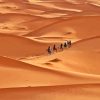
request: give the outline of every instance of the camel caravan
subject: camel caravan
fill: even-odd
[[[71,41],[72,40],[69,40],[65,41],[65,42],[60,44],[58,47],[54,44],[53,47],[49,46],[47,50],[48,54],[50,54],[50,55],[55,52],[62,51],[66,48],[70,48],[72,44]]]

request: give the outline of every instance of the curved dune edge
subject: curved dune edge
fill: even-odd
[[[89,52],[75,51],[71,50],[73,51],[67,51],[66,49],[66,51],[52,55],[47,57],[48,56],[45,56],[37,58],[27,58],[21,59],[21,61],[34,65],[36,65],[47,68],[55,70],[62,71],[62,72],[76,75],[89,76],[95,77],[96,74],[97,76],[100,75],[98,64],[99,64],[100,54],[99,54],[96,52]],[[56,61],[57,58],[60,61]],[[88,62],[92,62],[93,63],[88,63]]]
[[[98,44],[100,43],[100,36],[94,36],[96,37],[92,37],[79,40],[73,43],[72,48],[71,46],[70,50],[74,50],[74,49],[78,50],[82,50],[95,51],[100,52],[100,48]]]
[[[98,68],[99,70],[99,61],[100,57],[99,50],[100,52],[99,47],[100,49],[99,45],[98,45],[100,41],[100,36],[96,36],[96,37],[80,40],[76,42],[73,43],[71,48],[66,49],[62,52],[55,53],[50,56],[45,55],[37,57],[31,58],[32,57],[28,57],[21,59],[21,61],[31,64],[45,67],[53,69],[57,69],[67,72],[65,71],[70,72],[81,72],[86,74],[86,73],[90,74],[94,74],[98,75],[100,74]],[[57,61],[55,60],[58,59]],[[98,44],[96,44],[97,42]]]
[[[100,76],[98,75],[94,75],[84,74],[76,72],[76,74],[72,70],[71,74],[69,70],[69,72],[65,72],[57,69],[53,69],[48,67],[48,68],[42,66],[42,67],[30,65],[31,64],[23,63],[23,62],[11,59],[10,58],[0,57],[0,79],[2,79],[2,81],[0,83],[0,87],[2,88],[19,87],[26,87],[30,86],[34,87],[39,86],[49,86],[62,85],[69,84],[67,85],[74,84],[81,84],[85,83],[83,84],[94,83],[99,83],[100,81]],[[9,78],[3,78],[8,76],[9,74]],[[48,78],[49,76],[49,80]]]
[[[35,22],[36,24],[35,24],[35,27],[36,27],[36,24],[38,24],[37,26],[39,27],[39,24],[37,23],[36,22],[38,21],[39,22],[41,23],[42,21],[47,21],[46,19],[39,17],[35,15],[25,14],[24,13],[5,13],[3,14],[2,13],[0,14],[0,21],[1,23],[0,23],[0,31],[1,31],[1,33],[5,34],[20,35],[20,36],[28,33],[31,32],[32,30],[36,28],[33,28],[34,26],[33,22]],[[49,23],[49,20],[48,23]],[[41,27],[42,27],[42,24]]]

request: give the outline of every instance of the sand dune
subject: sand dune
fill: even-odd
[[[27,38],[16,36],[8,35],[0,34],[0,55],[3,56],[15,58],[21,58],[31,56],[35,56],[42,55],[46,53],[46,50],[48,46],[49,45],[51,44],[52,46],[52,43],[43,43],[36,41],[31,40]],[[3,42],[4,41],[6,42]]]
[[[16,2],[15,0],[10,0],[6,1],[2,1],[4,2],[0,4],[1,6],[0,11],[2,11],[1,13],[6,13],[4,14],[1,15],[0,16],[2,19],[2,15],[5,20],[5,24],[3,21],[1,24],[2,28],[1,26],[0,32],[1,31],[4,33],[14,34],[14,32],[19,34],[20,35],[24,35],[32,31],[34,31],[31,33],[37,34],[37,31],[40,30],[40,29],[52,24],[52,25],[56,23],[54,22],[58,22],[62,19],[68,17],[66,16],[71,16],[88,15],[93,15],[94,12],[94,15],[98,15],[99,13],[100,12],[98,7],[90,6],[92,5],[86,4],[85,6],[72,4],[67,1],[59,2],[56,3],[56,1],[52,2],[45,3],[45,2],[40,3],[36,3],[32,4],[28,3],[28,1],[24,1],[20,0]],[[23,21],[25,16],[29,17],[27,19],[25,18],[26,21],[23,24],[22,21]],[[9,24],[5,16],[8,16],[9,16]],[[15,18],[12,23],[11,21],[13,18],[11,16],[15,17],[16,15],[16,20]],[[58,19],[49,19],[51,18],[49,17],[54,18],[58,17]],[[38,19],[35,22],[34,17]],[[10,17],[8,14],[5,14],[7,13],[10,13]],[[19,22],[21,24],[19,24],[15,22]],[[88,10],[89,8],[90,10],[90,11]],[[23,19],[20,18],[24,17],[23,18]],[[82,2],[84,2],[83,0]],[[81,12],[82,10],[82,14]],[[78,11],[80,12],[77,12]],[[28,20],[29,19],[31,20]],[[45,24],[42,24],[43,23]]]
[[[49,13],[48,14],[46,13],[38,15],[44,17],[48,18],[57,17],[62,17],[66,16],[65,18],[68,16],[74,16],[75,14],[82,15],[80,14],[85,15],[90,15],[99,14],[100,11],[96,2],[94,4],[93,1],[85,0],[67,0],[67,1],[65,0],[61,1],[63,0],[57,1],[59,0],[52,0],[54,1],[49,0],[44,2],[44,0],[39,0],[39,1],[37,0],[36,2],[29,0],[31,4],[32,2],[33,6],[35,3],[37,6],[41,6],[46,8],[44,9],[50,9],[49,11],[45,11]],[[56,11],[54,12],[51,11]],[[83,13],[80,13],[81,12]]]
[[[84,51],[76,51],[72,49],[72,50],[65,51],[61,53],[55,54],[49,57],[43,56],[45,57],[41,57],[37,59],[35,58],[31,58],[23,59],[21,60],[27,63],[36,65],[51,69],[59,70],[65,72],[69,73],[73,73],[77,74],[80,73],[81,75],[81,72],[83,76],[86,74],[95,75],[93,76],[98,75],[100,74],[100,73],[98,65],[99,64],[100,54],[96,52],[91,51],[93,52],[87,51],[88,52]],[[55,61],[55,59],[58,59],[58,61]],[[59,67],[60,66],[62,67]]]
[[[19,23],[20,20],[20,23],[23,22],[27,21],[25,20],[29,21],[35,19],[39,18],[38,17],[30,15],[21,14],[13,13],[15,14],[11,13],[8,13],[4,14],[0,14],[0,22],[9,22],[13,21],[14,22]]]
[[[100,36],[95,37],[89,38],[76,42],[74,46],[73,44],[73,47],[71,49],[81,50],[92,51],[100,52],[100,48],[98,44],[100,43]]]
[[[0,86],[1,88],[20,87],[35,86],[40,86],[51,85],[49,86],[53,85],[57,85],[58,83],[58,85],[67,83],[66,77],[65,77],[66,75],[59,72],[50,70],[43,68],[42,68],[35,66],[27,64],[26,64],[22,62],[7,58],[1,57],[0,58],[0,78],[2,81],[0,82]],[[43,78],[46,76],[47,76],[47,78]],[[52,77],[50,78],[48,80],[48,77]],[[9,78],[6,77],[9,75]]]
[[[64,37],[66,36],[68,38],[86,38],[95,36],[99,36],[99,24],[100,24],[98,20],[100,19],[100,17],[98,16],[94,16],[88,17],[90,16],[86,16],[82,17],[79,17],[73,18],[70,20],[65,20],[61,21],[63,20],[56,22],[55,24],[39,29],[41,30],[34,31],[26,35],[29,36],[34,36],[35,33],[35,37],[36,36],[50,37],[48,36],[56,37],[54,36],[58,37],[61,36],[59,37],[64,36]]]
[[[1,17],[0,24],[0,29],[2,33],[10,34],[15,35],[23,35],[27,34],[32,31],[36,30],[40,28],[51,24],[56,22],[57,21],[59,20],[57,19],[46,19],[39,17],[31,15],[26,14],[22,14],[14,13],[15,14],[11,13],[7,13],[5,14],[0,14],[0,19]],[[44,21],[44,25],[43,23]]]
[[[99,93],[100,95],[100,88],[99,90],[100,85],[98,84],[94,84],[90,85],[92,84],[81,85],[77,84],[79,85],[62,86],[48,87],[40,87],[30,88],[32,87],[26,88],[21,88],[5,89],[1,89],[0,92],[0,96],[2,100],[12,99],[17,100],[28,100],[32,99],[39,100],[37,99],[42,100],[44,100],[44,98],[47,100],[59,100],[64,99],[62,100],[71,99],[75,100],[75,99],[79,100],[83,100],[87,98],[88,99],[95,100],[99,100],[100,96]],[[5,96],[6,94],[6,98]],[[51,98],[48,98],[49,97]]]
[[[33,20],[25,22],[20,25],[22,25],[27,27],[30,31],[22,36],[28,36],[26,35],[32,31],[35,31],[39,29],[54,23],[60,20],[58,19],[45,19],[41,18],[41,20],[39,17],[38,19],[31,21]],[[34,34],[35,36],[35,33]],[[36,32],[36,34],[37,34],[37,33]]]
[[[1,57],[0,58],[0,79],[2,79],[2,82],[0,82],[0,87],[3,88],[19,87],[38,86],[47,86],[64,85],[77,84],[81,84],[85,83],[83,84],[94,83],[99,83],[100,81],[100,77],[97,75],[93,75],[77,73],[77,72],[75,73],[74,71],[70,72],[70,70],[66,72],[65,70],[65,72],[61,70],[57,70],[57,68],[55,69],[50,69],[48,66],[48,68],[40,66],[40,67],[32,65],[18,61],[12,59]],[[6,77],[9,75],[9,78]]]
[[[59,100],[100,100],[100,69],[99,67],[100,63],[99,58],[100,60],[100,33],[99,35],[100,29],[100,4],[99,0],[0,0],[0,81],[0,100]],[[64,48],[64,50],[60,50],[59,46],[67,40],[71,40],[73,45],[69,48]],[[56,44],[58,52],[53,52],[50,56],[47,52],[48,45],[49,46],[53,47],[54,44]]]
[[[8,14],[0,14],[0,31],[3,33],[17,35],[21,35],[26,33],[30,31],[29,30],[27,26],[23,25],[20,24],[27,21],[29,21],[27,22],[35,20],[39,17],[32,16],[30,15],[20,14],[14,13],[16,14],[10,13],[6,13]]]
[[[34,58],[30,58],[22,59],[22,61],[32,64],[34,64],[40,66],[42,65],[44,67],[54,69],[59,69],[65,72],[68,71],[66,72],[71,72],[75,71],[84,73],[93,74],[99,75],[100,74],[98,68],[100,56],[99,52],[100,52],[99,48],[100,48],[98,44],[96,46],[96,43],[99,43],[100,37],[95,37],[93,38],[86,39],[84,40],[80,40],[77,42],[73,43],[72,47],[68,49],[66,49],[62,52],[55,53],[52,55],[47,57],[47,56],[38,57],[38,59]],[[58,66],[59,64],[60,66],[60,67]],[[93,63],[90,63],[91,62]]]

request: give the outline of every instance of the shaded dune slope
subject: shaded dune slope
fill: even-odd
[[[5,56],[14,58],[18,58],[22,57],[23,59],[23,57],[32,56],[37,56],[42,54],[42,55],[46,53],[46,50],[48,46],[49,45],[53,43],[45,43],[45,42],[43,43],[28,39],[23,37],[8,35],[0,34],[0,56]],[[3,42],[4,41],[6,42]]]
[[[95,84],[89,85],[91,84],[79,85],[80,84],[76,85],[62,86],[44,87],[39,87],[31,88],[33,87],[25,88],[19,88],[5,89],[1,89],[0,92],[0,96],[2,100],[6,100],[6,98],[7,96],[7,99],[11,99],[11,98],[15,100],[27,100],[32,99],[39,100],[37,99],[42,100],[44,100],[44,98],[48,100],[52,100],[50,99],[54,100],[69,99],[69,98],[74,99],[81,100],[79,99],[83,100],[87,98],[88,99],[95,100],[99,100],[100,96],[99,93],[100,95],[100,88],[99,90],[100,85],[99,84]],[[50,98],[47,97],[49,96]],[[6,94],[6,97],[5,96]]]

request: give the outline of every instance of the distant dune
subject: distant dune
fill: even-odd
[[[100,81],[100,77],[98,77],[98,75],[87,74],[83,74],[76,72],[76,73],[73,71],[69,71],[71,70],[64,71],[60,69],[60,70],[56,68],[56,69],[49,68],[49,65],[48,68],[40,66],[40,67],[32,65],[18,61],[11,59],[3,57],[0,57],[0,62],[1,60],[0,67],[0,77],[2,80],[2,82],[0,82],[0,87],[3,88],[20,87],[26,87],[31,86],[35,87],[40,86],[50,86],[63,85],[67,84],[65,85],[76,84],[81,84],[85,83],[83,84],[94,83],[99,83]],[[6,77],[9,75],[9,78]]]

